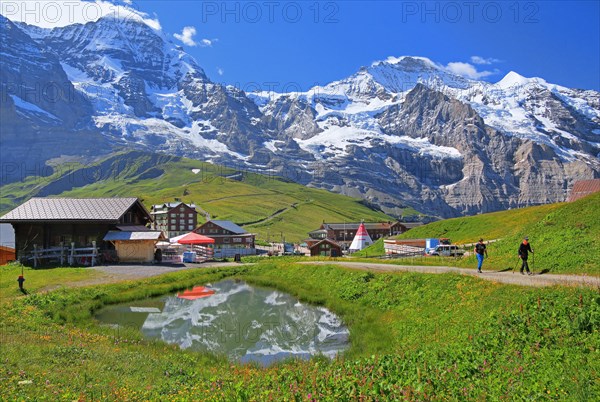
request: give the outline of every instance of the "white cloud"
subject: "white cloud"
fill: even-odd
[[[501,60],[493,58],[486,58],[479,56],[471,56],[470,60],[473,64],[484,65],[489,65],[501,62]]]
[[[196,28],[192,26],[187,26],[185,27],[184,27],[181,34],[174,34],[173,36],[185,44],[189,46],[197,46],[197,44],[192,37],[196,35]]]
[[[224,71],[221,67],[217,67],[217,72],[221,77],[224,73]]]
[[[471,79],[478,79],[499,73],[497,69],[493,71],[477,71],[477,68],[471,64],[462,62],[451,62],[447,64],[446,69],[451,72],[458,75]]]
[[[141,21],[157,31],[161,30],[160,22],[156,19],[149,18],[148,14],[134,9],[130,6],[122,5],[117,5],[105,0],[30,0],[26,1],[0,1],[0,14],[13,21],[22,22],[44,28],[51,28],[62,27],[78,23],[83,24],[90,22],[94,22],[103,17],[109,16],[121,19],[132,19]],[[130,4],[127,0],[124,2]]]
[[[202,39],[200,43],[203,45],[201,46],[210,47],[213,45],[214,40],[206,39]]]

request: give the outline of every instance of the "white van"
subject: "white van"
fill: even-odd
[[[438,245],[433,249],[429,251],[429,255],[446,256],[463,256],[464,254],[464,250],[458,246],[456,245]]]

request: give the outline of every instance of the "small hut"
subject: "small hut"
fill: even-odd
[[[158,242],[166,239],[161,231],[153,231],[144,230],[140,231],[109,231],[106,235],[103,240],[111,242],[115,247],[119,262],[134,263],[145,263],[152,262],[154,258],[155,247]]]

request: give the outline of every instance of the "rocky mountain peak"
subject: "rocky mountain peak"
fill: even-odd
[[[574,90],[510,72],[497,84],[467,79],[428,59],[414,56],[392,57],[364,67],[351,76],[307,91],[284,94],[252,94],[211,82],[195,60],[145,21],[110,18],[48,30],[13,24],[0,17],[0,39],[4,55],[0,58],[2,82],[32,84],[66,81],[73,96],[70,103],[49,103],[39,99],[29,101],[19,98],[14,86],[2,85],[3,111],[2,158],[19,158],[39,164],[68,150],[77,154],[92,154],[114,147],[127,146],[185,156],[288,177],[301,183],[364,198],[391,214],[399,215],[404,205],[432,215],[453,216],[562,200],[574,180],[600,176],[600,93],[593,91]],[[40,140],[52,132],[52,146]]]

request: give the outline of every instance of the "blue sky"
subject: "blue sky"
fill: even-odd
[[[527,77],[539,76],[550,82],[570,87],[600,90],[600,1],[489,1],[485,0],[431,1],[288,1],[284,0],[242,1],[155,0],[113,0],[147,14],[148,18],[158,20],[164,34],[195,57],[212,80],[237,86],[247,90],[268,89],[277,91],[307,89],[317,84],[323,84],[349,76],[361,67],[389,57],[406,55],[423,56],[466,75],[496,82],[511,70]],[[9,5],[18,1],[0,0]]]

